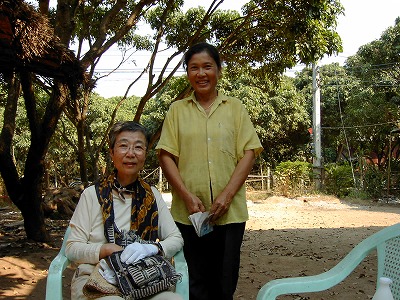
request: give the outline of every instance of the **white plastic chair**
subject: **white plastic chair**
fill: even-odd
[[[46,300],[63,300],[62,289],[62,285],[63,273],[65,269],[69,266],[71,262],[66,258],[65,253],[66,242],[70,231],[70,227],[68,227],[64,235],[64,238],[61,249],[57,255],[52,261],[49,268],[46,286]],[[181,296],[185,300],[189,299],[188,271],[186,261],[183,254],[183,252],[181,249],[174,257],[174,264],[177,272],[182,274],[182,279],[177,283],[175,292]]]
[[[388,277],[393,281],[390,287],[395,300],[400,300],[400,223],[385,228],[365,239],[352,249],[338,264],[328,271],[318,275],[279,279],[273,280],[264,285],[258,293],[257,300],[275,300],[277,296],[288,294],[314,292],[322,291],[331,288],[342,281],[362,262],[364,258],[374,250],[377,251],[378,266],[377,279],[378,286],[380,277]]]

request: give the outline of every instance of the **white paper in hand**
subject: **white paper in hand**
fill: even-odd
[[[191,215],[189,215],[189,218],[193,225],[198,236],[200,237],[212,231],[213,231],[213,226],[210,222],[210,220],[212,216],[212,214],[210,215],[208,211],[206,212],[197,212]]]

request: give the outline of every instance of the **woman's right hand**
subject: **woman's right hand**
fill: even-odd
[[[110,255],[115,252],[123,250],[124,249],[120,246],[116,244],[112,243],[106,243],[101,246],[99,256],[99,260],[100,260]]]
[[[198,212],[205,212],[205,208],[201,200],[195,195],[191,193],[190,192],[186,198],[184,199],[186,207],[190,215],[191,214]]]

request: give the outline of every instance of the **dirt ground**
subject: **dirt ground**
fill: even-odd
[[[255,299],[259,289],[270,280],[277,278],[312,275],[325,271],[332,267],[350,251],[361,240],[387,226],[400,222],[400,204],[363,203],[364,205],[350,204],[332,197],[322,196],[304,197],[293,199],[278,197],[265,198],[254,192],[248,195],[248,204],[250,216],[247,226],[242,249],[240,277],[234,300]],[[44,299],[48,266],[59,250],[67,221],[48,220],[48,226],[53,239],[51,243],[45,244],[26,240],[19,213],[9,208],[0,208],[0,299]],[[372,253],[345,281],[330,290],[317,293],[285,296],[278,299],[371,299],[375,289],[376,273],[376,257]],[[72,270],[68,270],[64,279],[64,299],[69,299],[69,284]]]

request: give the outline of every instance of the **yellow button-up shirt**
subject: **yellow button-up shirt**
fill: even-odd
[[[212,194],[215,199],[223,190],[229,181],[238,162],[244,155],[244,150],[254,150],[256,156],[262,151],[262,147],[248,114],[241,101],[235,98],[219,94],[211,108],[209,116],[197,101],[193,93],[190,97],[177,101],[171,105],[164,122],[160,140],[156,146],[157,150],[163,149],[176,157],[178,169],[185,185],[189,191],[199,197],[206,209],[210,210],[213,201]],[[243,185],[235,196],[227,213],[217,221],[218,225],[248,221],[248,214],[246,202],[245,185]],[[171,212],[176,222],[186,224],[191,224],[188,218],[189,214],[183,200],[172,190],[172,201]]]

